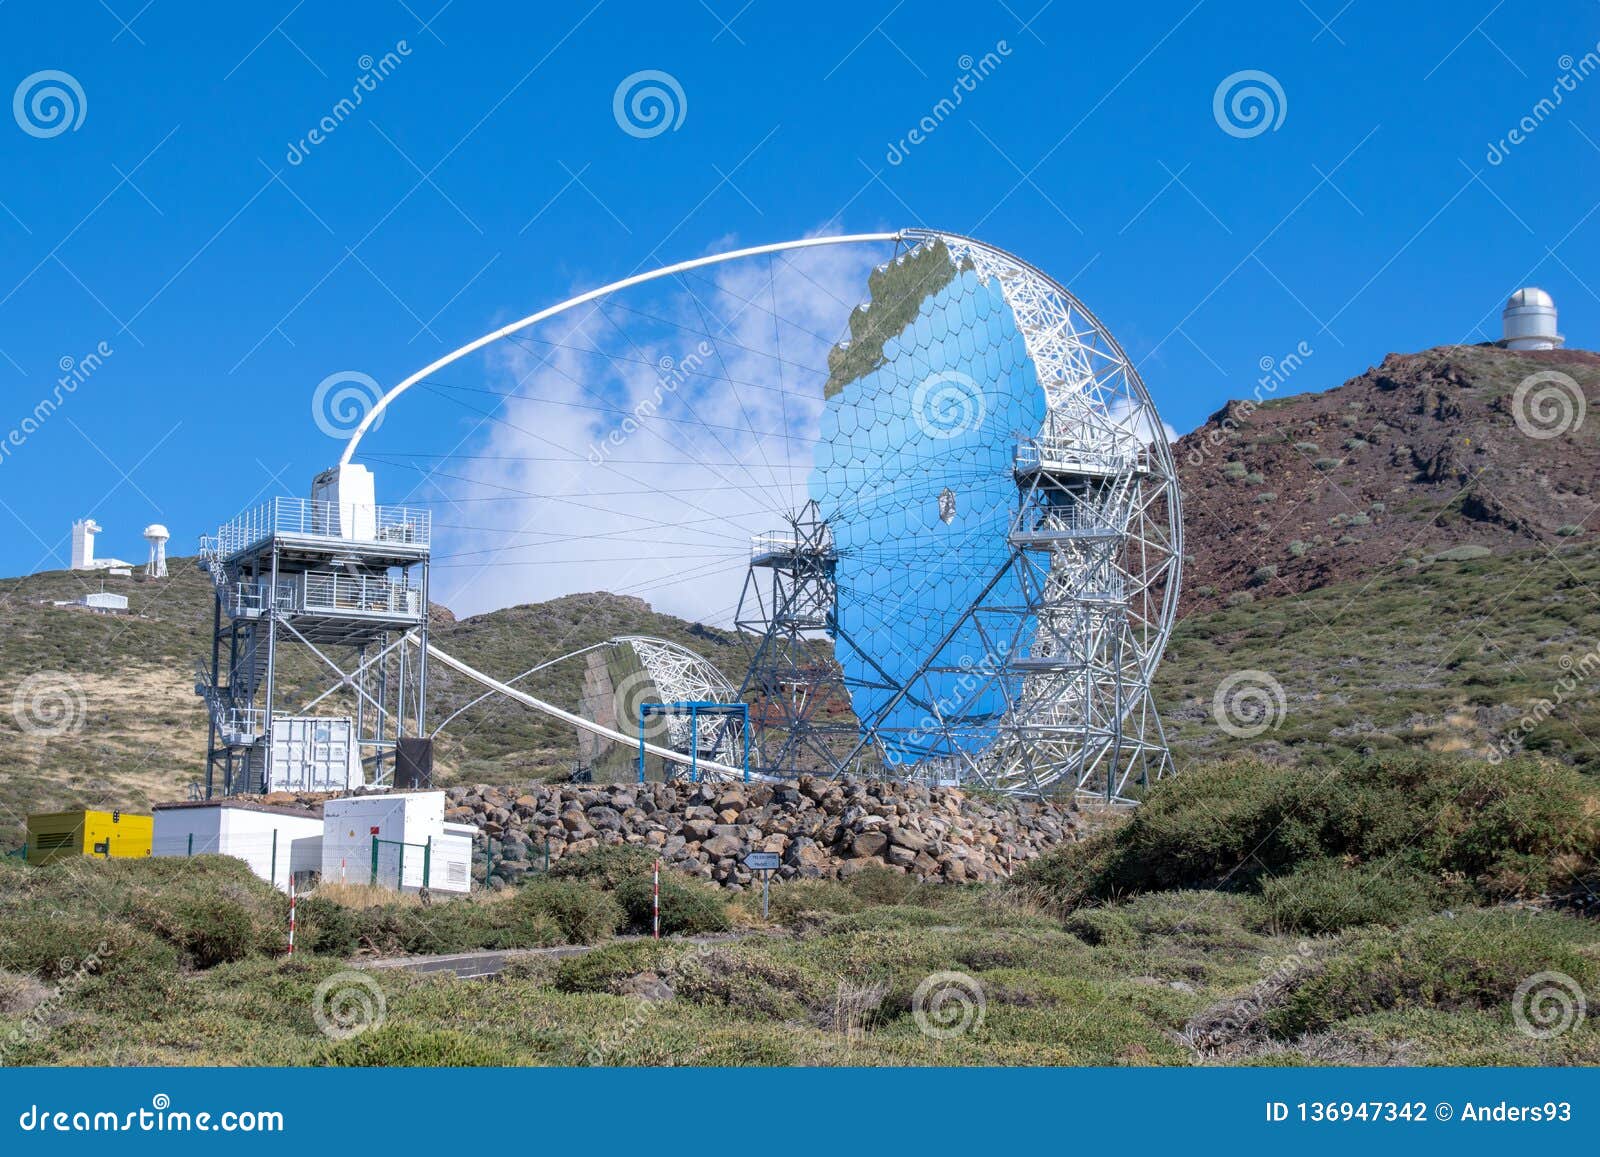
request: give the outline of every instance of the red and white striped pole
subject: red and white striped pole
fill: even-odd
[[[291,872],[289,879],[289,923],[287,956],[292,958],[294,947],[296,916],[296,895],[294,878]]]
[[[660,859],[656,858],[654,865],[653,888],[653,939],[659,940],[660,930],[659,887]]]

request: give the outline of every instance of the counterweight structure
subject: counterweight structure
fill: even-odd
[[[428,577],[431,522],[427,510],[375,504],[372,473],[357,464],[319,474],[310,499],[276,498],[242,515],[202,540],[197,564],[213,578],[215,600],[211,661],[198,664],[196,692],[205,700],[210,721],[206,781],[206,796],[274,791],[335,791],[391,781],[398,740],[424,736],[427,683]],[[421,645],[413,648],[401,644],[413,632]]]

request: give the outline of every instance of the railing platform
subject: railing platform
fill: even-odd
[[[245,512],[220,528],[214,540],[205,544],[224,560],[236,558],[276,539],[292,539],[309,546],[361,550],[365,553],[393,553],[403,557],[426,557],[431,540],[431,513],[427,509],[398,506],[367,506],[278,497]]]
[[[1020,475],[1036,473],[1054,473],[1096,478],[1111,478],[1129,475],[1148,475],[1156,472],[1147,448],[1124,452],[1096,450],[1068,443],[1058,439],[1036,438],[1021,440],[1017,446],[1014,459],[1014,472]]]

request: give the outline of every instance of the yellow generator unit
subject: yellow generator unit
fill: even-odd
[[[152,816],[110,811],[81,810],[68,812],[29,815],[27,822],[27,863],[39,867],[65,857],[84,855],[111,858],[147,857],[152,853],[153,820]]]

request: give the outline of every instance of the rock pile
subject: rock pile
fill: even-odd
[[[778,878],[847,878],[871,863],[933,881],[993,881],[1054,846],[1080,838],[1086,821],[1079,813],[1043,802],[989,801],[952,788],[926,788],[904,784],[802,777],[793,784],[741,784],[537,785],[526,788],[467,786],[447,789],[447,821],[478,825],[493,843],[498,878],[513,881],[549,856],[550,861],[607,845],[634,844],[658,850],[665,864],[737,891],[752,882],[742,856],[751,851],[777,852],[782,858]]]

